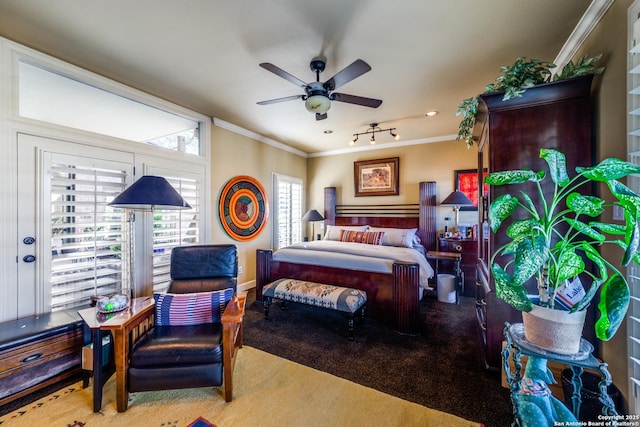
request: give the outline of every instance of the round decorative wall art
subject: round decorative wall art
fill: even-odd
[[[268,202],[266,196],[265,190],[257,180],[249,176],[236,176],[227,182],[222,191],[220,196],[219,207],[219,212],[221,224],[229,236],[238,241],[248,241],[254,239],[261,232],[265,225],[268,217]]]

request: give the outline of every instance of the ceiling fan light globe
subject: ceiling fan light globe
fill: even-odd
[[[323,95],[312,95],[305,100],[305,106],[308,111],[312,113],[323,114],[329,110],[331,106],[331,102],[329,98]]]

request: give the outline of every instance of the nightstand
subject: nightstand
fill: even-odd
[[[477,239],[465,239],[439,238],[439,251],[446,252],[459,253],[461,256],[460,268],[462,272],[463,288],[462,295],[475,297],[475,291],[477,275]],[[456,267],[451,265],[451,272]]]

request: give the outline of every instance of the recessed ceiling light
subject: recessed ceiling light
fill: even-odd
[[[435,110],[431,111],[430,111],[425,114],[428,117],[433,117],[440,113],[439,112]]]
[[[334,132],[331,130],[324,130],[323,133],[326,134],[331,134]]]

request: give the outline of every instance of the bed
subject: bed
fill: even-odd
[[[325,188],[325,240],[309,242],[275,251],[259,249],[256,254],[256,299],[262,302],[262,287],[275,280],[287,277],[360,289],[367,292],[367,312],[369,316],[389,325],[401,334],[416,335],[420,333],[419,299],[428,279],[433,275],[433,270],[424,256],[425,251],[436,250],[436,220],[435,215],[436,187],[435,182],[420,182],[419,187],[419,200],[418,204],[378,205],[336,205],[336,187]],[[346,248],[340,249],[339,235],[348,231],[365,230],[369,233],[384,230],[387,237],[403,236],[403,246],[353,244],[361,247],[355,253]],[[331,260],[326,254],[331,252],[338,253],[338,257]],[[344,264],[345,258],[352,262]],[[331,232],[334,238],[327,238]]]

